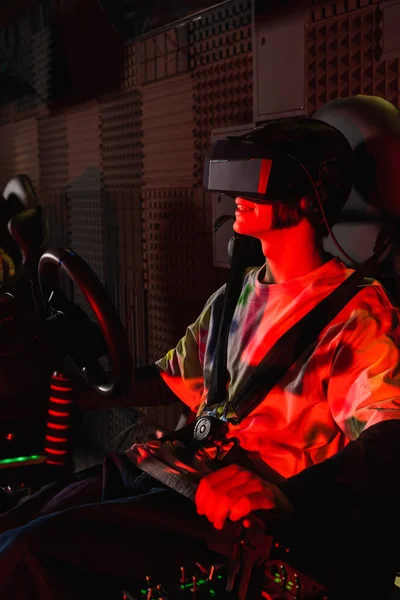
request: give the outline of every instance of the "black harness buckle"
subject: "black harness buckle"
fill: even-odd
[[[214,441],[220,441],[224,437],[224,433],[227,428],[227,422],[221,420],[211,415],[202,415],[196,419],[193,432],[193,442],[208,443]]]

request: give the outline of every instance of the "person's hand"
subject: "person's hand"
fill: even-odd
[[[293,508],[288,499],[278,487],[262,479],[258,476],[236,465],[230,465],[203,478],[199,484],[195,499],[196,506],[198,514],[206,516],[216,529],[222,529],[227,518],[233,521],[237,521],[245,517],[250,513],[261,509],[274,510],[278,515],[290,517],[293,513]]]
[[[130,448],[143,458],[147,458],[148,456],[156,454],[157,450],[161,449],[161,442],[158,440],[150,440],[144,443],[136,443]]]

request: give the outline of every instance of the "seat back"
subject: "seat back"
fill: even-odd
[[[353,97],[334,100],[328,103],[314,113],[313,117],[321,120],[335,127],[345,135],[354,152],[354,181],[352,190],[342,212],[343,219],[352,212],[359,213],[360,219],[347,222],[342,221],[333,226],[333,233],[340,245],[351,258],[358,262],[364,262],[372,255],[375,243],[382,226],[382,219],[386,218],[393,222],[400,217],[400,171],[398,167],[400,156],[400,111],[384,99],[372,96],[358,95]],[[400,245],[394,234],[391,250],[382,263],[380,271],[383,275],[394,272],[400,260]],[[330,237],[325,240],[325,249],[345,262],[348,266],[352,266],[351,262],[338,250]],[[400,299],[399,289],[395,281],[383,279],[385,285]]]
[[[19,174],[9,180],[2,193],[3,198],[9,205],[9,214],[12,215],[16,214],[22,210],[34,208],[38,205],[38,201],[37,194],[32,181],[28,175],[24,174]]]

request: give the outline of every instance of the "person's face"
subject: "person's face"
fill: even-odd
[[[239,197],[237,197],[235,201],[236,205],[235,220],[233,228],[236,233],[255,237],[261,239],[266,232],[271,231],[273,220],[273,212],[272,205],[261,204],[253,202],[252,200]]]

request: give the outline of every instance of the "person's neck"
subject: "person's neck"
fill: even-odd
[[[321,245],[317,242],[313,231],[307,222],[303,221],[299,225],[286,229],[268,231],[261,241],[263,252],[266,258],[266,268],[264,281],[268,283],[283,283],[307,275],[321,266],[328,260]]]

